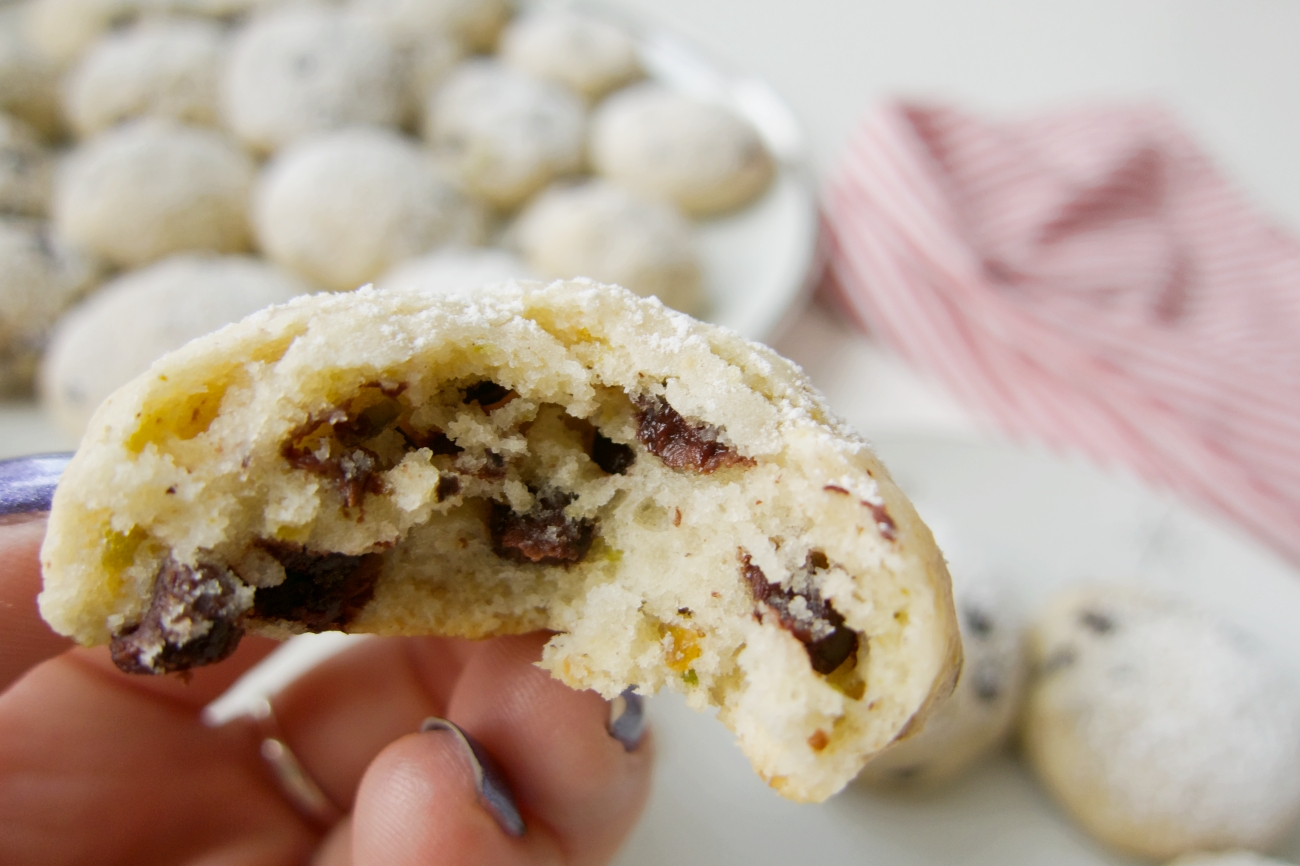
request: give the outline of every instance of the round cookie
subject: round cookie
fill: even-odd
[[[670,201],[691,215],[706,216],[729,211],[751,202],[768,187],[774,172],[774,163],[753,125],[720,105],[706,103],[651,82],[624,89],[608,98],[596,109],[591,122],[590,157],[595,171],[645,195]]]
[[[796,367],[768,349],[612,286],[579,281],[491,285],[472,295],[374,290],[302,297],[184,346],[105,401],[57,487],[44,543],[41,612],[56,630],[86,644],[108,643],[120,668],[141,673],[182,669],[222,659],[245,631],[276,635],[319,630],[477,637],[551,628],[541,665],[564,682],[613,698],[634,683],[643,693],[671,687],[698,709],[714,705],[760,774],[786,797],[816,802],[839,790],[873,753],[919,726],[956,679],[960,648],[946,569],[927,529],[864,442],[833,417]]]
[[[251,257],[181,254],[113,279],[58,321],[41,366],[39,382],[42,404],[60,427],[72,435],[81,436],[94,410],[109,394],[144,371],[158,358],[190,341],[266,307],[312,291],[309,285],[273,266]]]
[[[1179,858],[1171,862],[1168,866],[1292,866],[1290,864],[1247,851],[1233,851],[1229,852],[1190,854]]]
[[[539,7],[518,16],[506,28],[501,36],[500,56],[507,63],[529,74],[563,84],[593,101],[643,75],[634,38],[623,29],[606,21],[566,9]]]
[[[36,134],[28,125],[9,115],[0,113],[0,212],[28,216],[43,216],[48,212],[50,200],[55,158],[53,153],[41,143]]]
[[[554,179],[582,168],[586,112],[580,99],[564,87],[532,78],[492,60],[473,60],[459,66],[435,92],[426,113],[425,135],[470,192],[503,209],[514,208]]]
[[[225,134],[156,119],[140,119],[106,131],[73,152],[56,178],[53,209],[56,225],[68,239],[124,267],[135,267],[181,251],[239,252],[248,248],[250,240],[247,211],[255,170],[252,160]]]
[[[1009,610],[1000,586],[985,579],[954,579],[954,594],[961,631],[964,659],[963,671],[952,696],[937,709],[920,733],[886,751],[866,766],[859,778],[872,785],[917,787],[937,785],[951,780],[1005,741],[1018,714],[1026,676],[1021,624]]]
[[[28,4],[15,4],[0,9],[0,110],[9,113],[28,124],[49,142],[55,140],[63,134],[63,122],[60,105],[58,69],[29,43],[26,32],[26,14],[29,10]]]
[[[640,197],[607,182],[595,180],[572,186],[559,186],[548,190],[528,205],[515,228],[516,240],[529,267],[540,276],[566,279],[580,276],[620,285],[644,296],[654,296],[675,309],[695,313],[706,305],[690,225],[670,205]]]
[[[502,27],[510,17],[511,7],[507,0],[351,0],[351,8],[378,21],[390,35],[397,39],[413,41],[450,35],[470,51],[485,52],[493,50]]]
[[[24,35],[43,59],[60,69],[69,67],[85,52],[94,41],[114,26],[128,22],[135,17],[139,9],[138,0],[32,0],[25,23]]]
[[[65,83],[64,107],[70,124],[78,136],[87,137],[129,119],[142,116],[163,117],[191,124],[214,126],[219,123],[218,82],[226,44],[224,29],[212,22],[195,19],[153,19],[108,34],[96,42],[70,73]]]
[[[284,8],[253,20],[235,37],[221,84],[223,113],[232,131],[249,146],[264,153],[272,151],[312,134],[357,125],[396,126],[409,111],[400,59],[394,46],[379,28],[345,11],[324,6]]]
[[[516,279],[528,279],[535,276],[521,260],[505,250],[479,247],[447,247],[397,264],[375,281],[376,288],[388,291],[421,291],[433,293],[447,293],[463,290],[473,291],[481,286]]]
[[[356,127],[310,139],[279,154],[260,179],[255,200],[255,220],[260,245],[270,258],[315,283],[333,290],[350,290],[374,279],[394,264],[449,243],[474,243],[481,238],[485,223],[480,209],[466,199],[420,147],[392,131]]]
[[[94,259],[68,246],[50,232],[48,225],[34,220],[0,217],[0,393],[9,396],[28,392],[50,330],[61,313],[94,285],[102,270]]]
[[[1038,673],[1028,698],[1024,722],[1025,753],[1046,786],[1086,829],[1102,840],[1136,856],[1163,860],[1189,851],[1270,847],[1300,816],[1300,692],[1262,649],[1210,616],[1163,597],[1128,586],[1100,585],[1075,588],[1056,597],[1034,628],[1030,655]]]

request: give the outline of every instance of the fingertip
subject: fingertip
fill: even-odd
[[[389,745],[370,765],[358,791],[352,822],[353,856],[356,865],[384,864],[394,866],[415,866],[433,861],[470,866],[481,864],[541,864],[562,862],[558,846],[544,827],[529,826],[521,837],[511,837],[481,800],[475,785],[474,771],[463,744],[446,731],[436,730],[404,737]]]

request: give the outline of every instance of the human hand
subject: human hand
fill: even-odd
[[[539,633],[479,642],[434,638],[369,640],[324,662],[274,696],[275,719],[294,755],[344,816],[326,825],[305,817],[284,793],[258,751],[266,730],[247,717],[213,729],[202,722],[201,710],[278,644],[249,636],[228,660],[181,678],[128,676],[115,668],[105,648],[83,649],[50,631],[37,613],[35,599],[40,587],[38,552],[46,525],[39,512],[0,526],[0,862],[8,864],[201,864],[205,866],[277,866],[281,864],[595,864],[608,862],[631,829],[648,795],[653,749],[648,736],[622,743],[609,734],[610,705],[593,693],[572,691],[534,665],[547,636]],[[473,765],[460,737],[446,729],[418,733],[424,718],[450,718],[495,759],[527,829],[512,837],[475,788]],[[636,730],[635,717],[624,717],[620,731]]]

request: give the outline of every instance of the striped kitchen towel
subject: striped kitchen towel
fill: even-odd
[[[1300,244],[1254,209],[1166,112],[1150,107],[1088,109],[999,125],[946,108],[893,103],[870,113],[855,135],[824,196],[824,218],[830,242],[831,289],[853,317],[1014,437],[1037,439],[1129,467],[1149,480],[1228,515],[1300,564]]]

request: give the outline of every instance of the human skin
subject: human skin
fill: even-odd
[[[179,676],[128,676],[114,666],[105,647],[81,648],[49,630],[36,611],[44,514],[10,515],[0,527],[0,862],[8,864],[189,864],[195,866],[478,864],[601,864],[611,859],[635,822],[648,796],[654,745],[646,735],[629,751],[608,733],[609,704],[594,693],[572,691],[535,666],[548,635],[537,633],[476,642],[439,638],[374,639],[329,659],[274,695],[275,714],[286,742],[345,817],[322,827],[303,817],[285,796],[259,754],[260,728],[246,717],[215,728],[203,724],[201,710],[278,645],[267,638],[246,637],[229,660]],[[480,801],[465,747],[444,730],[418,734],[423,718],[448,718],[480,743],[498,762],[527,828],[519,838],[508,835]]]

